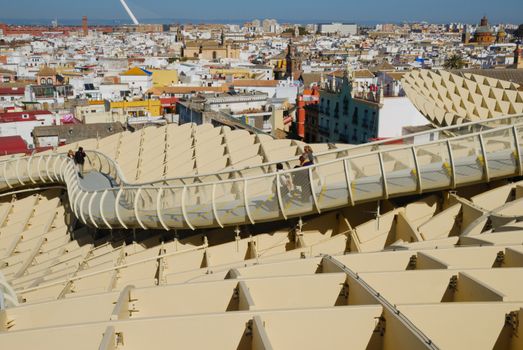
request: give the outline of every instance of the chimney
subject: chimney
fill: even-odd
[[[87,16],[83,16],[82,19],[82,25],[83,35],[84,37],[88,36],[88,20]]]

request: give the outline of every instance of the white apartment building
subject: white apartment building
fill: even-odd
[[[356,35],[358,31],[357,24],[351,23],[331,23],[327,24],[323,23],[318,25],[318,32],[325,35],[338,34],[342,36],[347,36]]]

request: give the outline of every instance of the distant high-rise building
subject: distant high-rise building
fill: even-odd
[[[276,20],[274,19],[264,19],[262,23],[263,31],[267,33],[276,33],[278,30],[279,26]]]
[[[467,25],[465,25],[463,30],[462,37],[462,43],[467,44],[469,44],[471,36],[470,37],[470,32]]]
[[[88,18],[87,16],[83,16],[82,19],[82,26],[83,36],[88,36]]]
[[[381,31],[382,30],[384,32],[394,32],[395,28],[395,25],[394,24],[386,23],[388,24],[384,24],[383,23]]]

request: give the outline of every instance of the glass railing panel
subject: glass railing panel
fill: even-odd
[[[278,196],[276,174],[264,177],[251,179],[247,180],[247,200],[250,213],[255,222],[259,222],[283,218],[280,210],[280,206]]]
[[[88,204],[88,216],[87,220],[92,224],[93,220],[99,228],[106,228],[106,224],[104,222],[102,218],[100,207],[103,191],[99,192],[93,192],[89,199]]]
[[[214,201],[214,209],[219,220],[223,225],[243,224],[248,221],[247,211],[245,207],[245,196],[244,179],[239,179],[234,181],[229,181],[216,184],[213,197]]]
[[[44,180],[44,181],[49,182],[54,182],[56,181],[54,170],[53,168],[54,160],[57,156],[52,154],[48,154],[40,156],[40,161],[37,160],[37,166],[38,172]]]
[[[52,156],[52,158],[49,162],[49,172],[54,180],[64,181],[63,175],[64,177],[65,173],[65,156],[64,156],[54,155],[56,156]],[[64,167],[62,170],[62,166]]]
[[[24,158],[19,158],[17,162],[16,163],[16,167],[17,175],[21,182],[25,183],[26,184],[31,183],[31,181],[29,177],[29,161],[30,157],[22,157]]]
[[[483,140],[487,156],[489,175],[491,179],[504,176],[516,174],[518,170],[516,145],[513,128],[503,128],[505,129],[491,131],[483,134]]]
[[[187,187],[185,198],[185,208],[188,221],[195,227],[210,227],[216,224],[215,218],[213,212],[212,202],[213,194],[213,185],[195,185]]]
[[[312,169],[312,180],[315,196],[317,200],[319,208],[323,210],[325,209],[341,207],[349,203],[349,194],[345,168],[343,160],[338,160],[328,164],[320,165]]]
[[[80,219],[86,224],[88,225],[92,225],[92,223],[89,216],[89,206],[90,200],[96,192],[81,192],[81,193],[78,198],[78,214],[80,215]]]
[[[162,194],[160,198],[160,210],[162,214],[162,218],[166,225],[171,228],[187,228],[187,224],[184,218],[182,208],[182,203],[183,187],[168,187],[163,189]]]
[[[482,154],[482,150],[480,136],[476,135],[468,137],[462,138],[455,140],[451,140],[450,143],[454,160],[455,174],[455,180],[457,185],[462,185],[481,181],[484,177],[485,161]]]
[[[42,181],[40,177],[40,175],[38,167],[38,162],[41,158],[41,156],[35,155],[36,156],[29,157],[28,160],[28,167],[27,171],[28,175],[33,181],[37,183],[41,183]]]
[[[411,148],[405,148],[400,150],[384,151],[382,154],[383,164],[386,176],[387,188],[389,196],[404,194],[415,193],[418,187],[417,172],[416,165],[414,159],[414,155]]]
[[[384,194],[383,178],[381,171],[380,162],[378,154],[369,154],[350,159],[351,179],[351,183],[354,201],[358,202],[381,198]]]
[[[311,182],[309,176],[309,167],[302,168],[298,168],[290,172],[280,172],[278,178],[282,202],[283,212],[288,216],[294,216],[310,212],[314,210],[314,200],[312,194]],[[277,188],[275,188],[276,194],[277,196]]]
[[[100,207],[104,217],[112,228],[119,227],[121,226],[116,216],[115,207],[116,197],[119,189],[113,189],[106,192],[106,193],[101,195],[100,200]]]
[[[120,219],[126,226],[131,227],[139,227],[136,218],[134,208],[136,198],[140,199],[140,197],[135,197],[137,196],[138,188],[124,188],[119,195],[117,191],[116,203],[117,213]]]
[[[135,202],[138,215],[141,222],[146,228],[151,229],[160,229],[162,228],[161,224],[158,219],[157,204],[158,194],[160,190],[159,188],[145,188],[145,187],[140,190],[138,198]]]
[[[415,148],[420,170],[422,189],[425,191],[451,187],[452,183],[452,164],[449,153],[449,149],[446,141],[441,141],[435,143],[420,145]]]
[[[11,182],[8,176],[7,170],[9,166],[9,161],[5,161],[0,163],[0,189],[6,189],[11,187],[9,185]]]

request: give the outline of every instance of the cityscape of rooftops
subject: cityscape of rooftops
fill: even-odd
[[[0,349],[77,349],[122,350],[149,349],[430,349],[523,350],[523,13],[522,0],[487,1],[351,0],[247,2],[242,0],[181,2],[168,0],[17,0],[0,4]]]

